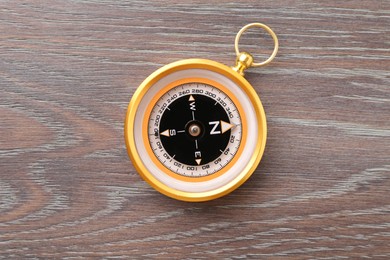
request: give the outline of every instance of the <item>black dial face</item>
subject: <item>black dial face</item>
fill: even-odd
[[[176,135],[170,136],[161,135],[161,141],[163,146],[169,155],[179,162],[188,165],[198,165],[195,159],[195,152],[200,151],[201,164],[206,164],[218,158],[227,146],[230,138],[230,129],[221,135],[218,125],[220,121],[229,122],[229,118],[222,106],[213,99],[207,96],[194,94],[195,95],[185,95],[177,99],[168,106],[161,118],[159,132],[161,133],[167,129],[176,129]]]
[[[216,87],[202,83],[187,83],[173,88],[163,95],[157,102],[153,108],[149,120],[149,139],[151,147],[155,155],[164,166],[172,171],[182,175],[196,177],[209,175],[218,171],[227,165],[233,158],[239,147],[241,138],[241,119],[236,107],[232,100],[226,94]]]

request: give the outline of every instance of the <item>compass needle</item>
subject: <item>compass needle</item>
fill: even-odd
[[[170,137],[170,134],[169,129],[166,130],[160,133],[160,135],[167,136],[165,137]]]
[[[235,125],[221,120],[220,122],[221,124],[221,130],[222,134],[226,132],[232,128],[236,126]]]

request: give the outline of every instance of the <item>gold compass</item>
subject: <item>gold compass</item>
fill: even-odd
[[[184,201],[204,201],[214,199],[227,194],[237,188],[249,178],[259,163],[264,151],[267,133],[265,113],[259,98],[254,89],[243,76],[243,72],[246,68],[267,65],[275,56],[278,49],[278,41],[274,32],[265,24],[255,23],[243,27],[236,36],[235,45],[237,58],[235,67],[229,67],[217,62],[205,59],[187,59],[171,63],[159,69],[146,78],[134,94],[128,108],[125,125],[125,136],[128,153],[139,174],[154,188],[167,196]],[[275,45],[272,55],[263,63],[254,63],[251,54],[239,51],[238,42],[242,32],[253,27],[259,27],[264,29],[273,37]]]

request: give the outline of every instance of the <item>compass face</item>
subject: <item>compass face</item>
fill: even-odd
[[[229,67],[217,62],[203,59],[190,59],[171,63],[159,69],[146,78],[134,94],[128,108],[125,125],[125,136],[127,149],[134,166],[144,180],[157,190],[173,198],[188,201],[203,201],[217,198],[231,192],[247,180],[256,169],[264,150],[266,138],[266,122],[263,108],[255,90],[242,76]]]
[[[191,82],[173,84],[157,101],[152,107],[148,121],[148,141],[155,156],[164,167],[177,175],[196,178],[212,175],[222,169],[231,162],[239,149],[242,137],[242,122],[238,108],[227,94],[213,82],[203,82],[189,81]]]

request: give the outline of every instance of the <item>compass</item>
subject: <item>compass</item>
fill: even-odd
[[[243,76],[243,71],[250,66],[261,66],[271,61],[276,54],[278,48],[277,37],[270,28],[263,24],[255,23],[242,28],[236,38],[237,62],[233,68],[212,60],[202,59],[190,59],[174,62],[159,69],[146,78],[134,94],[128,108],[125,125],[125,138],[129,155],[137,171],[155,189],[172,198],[187,201],[205,201],[220,197],[234,190],[247,180],[257,167],[264,151],[267,133],[265,113],[257,93]],[[252,27],[261,27],[271,34],[275,43],[274,52],[266,62],[255,64],[250,54],[238,51],[238,41],[242,33]]]

